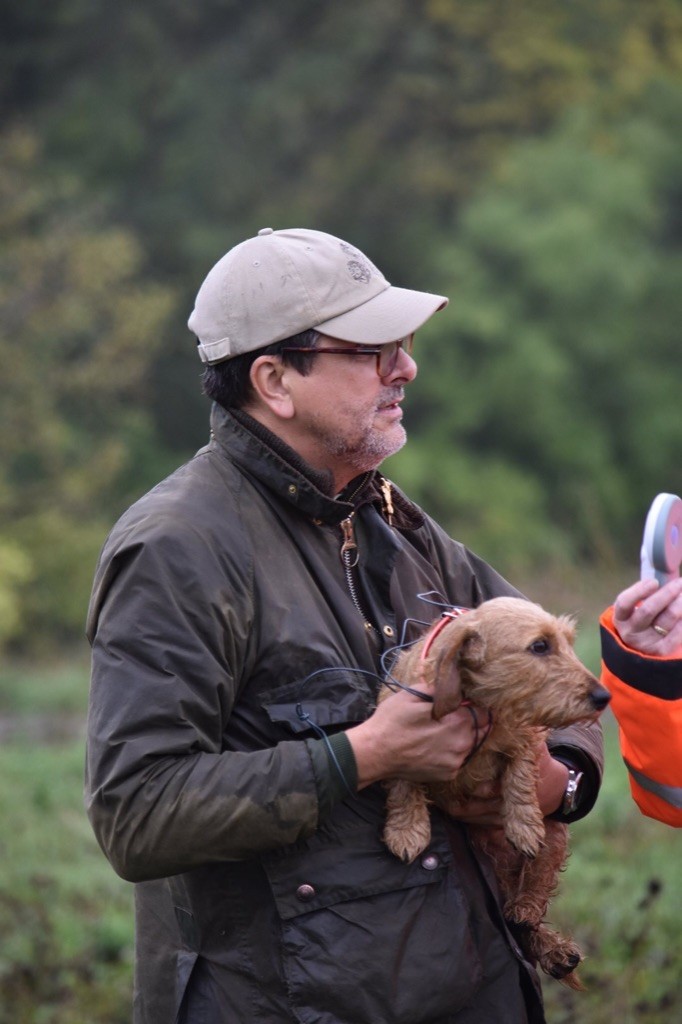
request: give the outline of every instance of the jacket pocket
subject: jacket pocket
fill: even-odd
[[[450,870],[452,854],[445,834],[436,834],[429,848],[411,865],[394,858],[384,847],[378,830],[347,806],[341,820],[320,829],[309,841],[262,858],[281,923],[282,966],[295,1019],[304,1024],[443,1024],[471,999],[481,981],[481,966],[470,931],[469,910]]]
[[[355,673],[343,668],[324,668],[301,679],[262,693],[260,699],[261,706],[272,723],[298,735],[312,730],[311,722],[320,728],[333,730],[366,720],[375,707],[374,696],[363,674]]]

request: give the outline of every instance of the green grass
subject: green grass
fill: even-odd
[[[15,667],[0,673],[0,718],[9,737],[0,749],[0,1024],[125,1024],[130,1021],[133,936],[132,887],[118,878],[106,862],[91,831],[83,809],[83,754],[82,724],[87,698],[87,667],[66,665],[46,671]],[[81,722],[80,734],[65,738]],[[48,735],[57,737],[57,742],[45,742]]]
[[[606,748],[606,770],[601,794],[594,812],[571,828],[572,852],[560,893],[552,908],[552,918],[561,928],[572,932],[589,957],[579,972],[587,990],[576,994],[550,981],[544,984],[550,1024],[636,1024],[663,1024],[682,1019],[682,960],[680,912],[682,905],[682,873],[679,866],[680,832],[642,816],[630,798],[626,772],[617,746],[617,727],[609,712],[604,717]]]
[[[48,714],[52,713],[65,714],[84,712],[87,704],[89,665],[83,658],[75,662],[67,661],[47,669],[19,663],[3,668],[0,672],[0,714],[23,715]]]
[[[46,671],[14,669],[0,673],[0,719],[18,715],[24,723],[0,749],[0,1024],[127,1024],[131,1015],[133,927],[132,887],[115,876],[94,840],[82,808],[83,743],[81,735],[54,743],[34,742],[30,725],[32,717],[82,713],[86,703],[87,671],[81,664]],[[580,972],[587,991],[577,994],[548,979],[543,981],[550,1024],[662,1024],[682,1019],[680,919],[682,876],[679,869],[679,832],[642,817],[630,798],[612,717],[605,715],[607,767],[603,791],[594,813],[572,827],[572,853],[559,896],[552,906],[552,923],[574,934],[589,957]]]
[[[82,804],[83,751],[80,740],[66,745],[36,747],[14,742],[0,749],[0,819],[3,823],[0,846],[0,1021],[4,1024],[123,1024],[130,1019],[130,977],[132,957],[132,887],[117,878],[103,858],[84,815]]]

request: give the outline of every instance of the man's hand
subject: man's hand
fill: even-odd
[[[348,730],[346,734],[354,751],[358,774],[358,790],[380,779],[403,778],[415,782],[445,782],[453,779],[488,726],[487,714],[476,707],[461,708],[437,721],[432,718],[432,705],[402,690],[381,702],[370,719]],[[538,799],[543,815],[553,813],[561,805],[569,770],[560,762],[553,760],[543,739],[538,744]],[[502,805],[499,782],[481,784],[472,799],[465,803],[453,804],[447,811],[467,823],[500,826],[502,822]]]
[[[544,741],[538,745],[538,800],[540,808],[544,816],[554,813],[562,806],[568,781],[568,774],[569,770],[565,764],[553,758]]]
[[[615,602],[613,623],[624,644],[633,649],[646,654],[658,656],[682,655],[682,578],[677,578],[661,587],[656,580],[640,581],[620,593]]]
[[[553,759],[543,739],[537,743],[538,773],[538,800],[541,812],[545,816],[554,813],[562,803],[568,778],[568,769],[563,763]],[[473,798],[465,803],[452,803],[447,809],[451,815],[469,824],[499,826],[503,824],[500,782],[492,783],[482,783],[478,788]]]
[[[366,721],[348,730],[346,734],[354,752],[357,768],[359,789],[381,779],[401,778],[416,782],[449,781],[454,777],[476,742],[476,721],[479,738],[487,725],[487,714],[472,708],[461,708],[436,721],[432,716],[433,705],[405,691],[400,691],[380,702],[374,714]]]

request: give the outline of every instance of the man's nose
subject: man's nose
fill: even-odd
[[[384,384],[408,383],[416,378],[418,370],[416,362],[413,357],[406,352],[404,348],[400,347],[396,364],[390,374],[381,379]]]

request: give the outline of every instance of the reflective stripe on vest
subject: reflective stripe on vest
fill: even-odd
[[[631,776],[641,788],[653,794],[672,806],[677,809],[682,809],[682,787],[675,787],[657,782],[648,777],[634,767],[624,758],[624,762]]]

